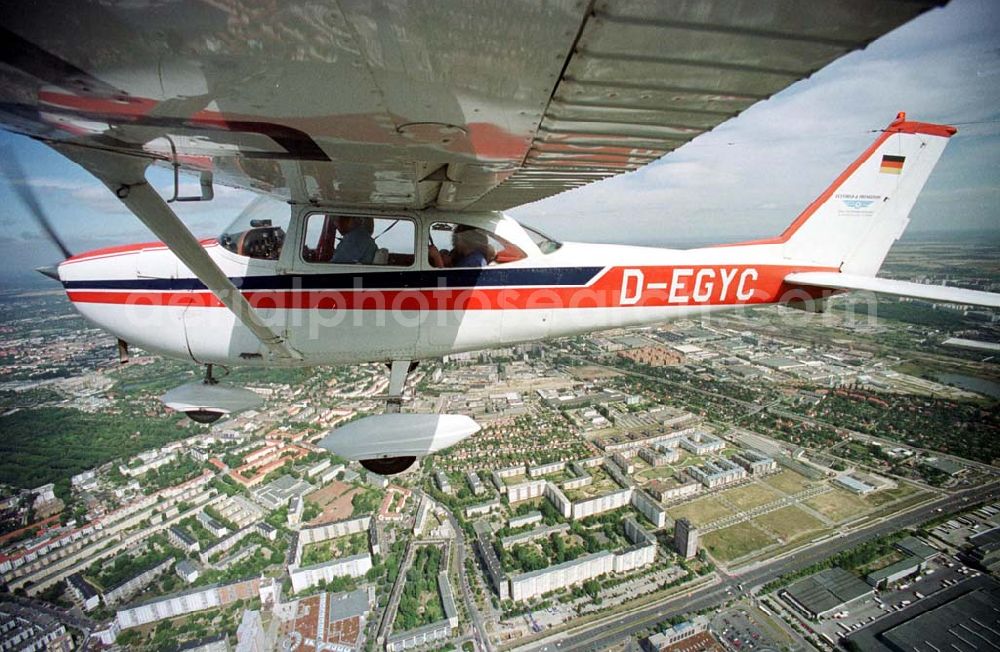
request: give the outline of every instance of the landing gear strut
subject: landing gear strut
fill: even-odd
[[[384,414],[400,414],[403,400],[403,393],[408,375],[419,365],[419,361],[400,360],[389,363],[390,379]],[[399,456],[360,460],[361,465],[368,471],[382,475],[391,475],[401,473],[407,470],[416,460],[415,456]]]
[[[217,410],[208,409],[187,410],[186,415],[194,421],[203,424],[210,424],[219,420],[225,413]],[[210,386],[216,386],[218,382],[213,375],[213,363],[206,364],[205,375],[201,385]]]
[[[320,446],[349,460],[359,461],[364,468],[372,472],[386,475],[400,473],[409,468],[417,458],[427,456],[454,445],[481,429],[468,415],[402,413],[403,391],[407,375],[417,366],[412,360],[392,361],[390,368],[390,381],[386,397],[387,403],[384,414],[365,417],[334,429],[319,442]]]
[[[385,413],[400,413],[403,400],[403,392],[408,375],[417,368],[419,361],[401,360],[403,361],[392,361],[389,366],[390,368],[390,380],[388,389],[387,404],[385,409]]]

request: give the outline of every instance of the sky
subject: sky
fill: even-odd
[[[916,204],[908,232],[915,234],[974,233],[1000,243],[1000,29],[1000,3],[993,0],[954,0],[948,6],[931,11],[783,91],[645,168],[509,211],[511,215],[560,239],[669,246],[684,246],[767,237],[780,233],[876,136],[901,110],[912,120],[948,123],[959,127]],[[0,156],[16,154],[56,227],[73,251],[155,239],[93,176],[45,146],[20,136],[0,131]],[[0,182],[0,282],[6,285],[26,277],[34,267],[59,261],[57,250],[43,238],[4,180]],[[193,232],[198,236],[217,235],[254,197],[252,193],[216,186],[216,200],[206,204],[173,204]],[[153,169],[149,179],[168,196],[170,173]],[[192,179],[185,184],[193,195],[197,183]]]

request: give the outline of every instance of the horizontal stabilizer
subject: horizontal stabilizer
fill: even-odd
[[[802,272],[789,274],[785,279],[786,282],[798,285],[847,290],[860,290],[938,302],[981,306],[1000,309],[1000,294],[938,285],[933,285],[832,272]]]

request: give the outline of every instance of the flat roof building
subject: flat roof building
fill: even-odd
[[[821,618],[833,613],[854,602],[874,594],[874,589],[851,573],[839,567],[833,567],[807,577],[792,584],[779,594],[785,601],[801,612],[815,619]]]
[[[100,603],[100,596],[94,587],[82,577],[81,573],[75,573],[67,577],[66,582],[71,595],[84,611],[90,611],[98,607]]]
[[[466,478],[472,492],[477,496],[481,495],[486,490],[478,474],[474,471],[471,471],[466,474]]]
[[[986,570],[992,570],[1000,566],[1000,527],[990,529],[969,538],[969,543],[973,546],[967,553],[969,559],[978,566]]]
[[[698,530],[687,518],[682,518],[675,521],[674,540],[675,551],[684,558],[689,559],[693,558],[697,553],[698,543]]]
[[[508,522],[508,526],[511,528],[517,528],[542,522],[542,516],[541,512],[536,510],[537,511],[531,511],[520,516],[511,517]]]
[[[942,552],[921,540],[913,536],[909,536],[896,543],[895,546],[902,551],[912,556],[917,557],[925,561],[932,559]]]
[[[997,607],[1000,602],[1000,584],[990,576],[983,575],[929,595],[902,611],[892,612],[847,637],[855,649],[871,652],[887,652],[993,650],[1000,649],[1000,618]]]
[[[488,524],[480,522],[473,525],[476,532],[476,546],[494,589],[501,600],[509,599],[509,580],[497,556],[491,540],[492,533]]]
[[[196,581],[199,576],[199,570],[190,560],[185,559],[178,562],[175,567],[176,574],[187,583],[190,584]]]
[[[838,475],[834,480],[836,483],[858,495],[866,495],[876,490],[876,487],[858,479],[852,475],[846,474]]]
[[[436,470],[434,473],[436,484],[441,491],[447,494],[453,493],[448,476],[444,471]]]
[[[923,559],[915,556],[907,555],[905,558],[886,567],[873,571],[866,576],[867,583],[876,588],[881,588],[893,584],[918,573],[923,569],[925,563]]]

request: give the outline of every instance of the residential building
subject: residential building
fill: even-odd
[[[267,586],[273,591],[274,579],[263,579],[256,578],[225,585],[212,585],[191,589],[150,600],[128,608],[119,610],[116,615],[116,620],[122,629],[141,626],[164,619],[169,619],[198,611],[227,606],[239,600],[249,600],[261,597],[262,590]]]
[[[171,543],[185,552],[189,553],[194,553],[200,551],[200,543],[196,539],[180,526],[171,526],[167,532],[168,539]]]
[[[542,514],[538,511],[532,511],[520,516],[512,517],[508,521],[508,527],[513,528],[518,528],[542,522]]]
[[[363,577],[372,567],[371,554],[365,553],[342,558],[337,558],[327,562],[301,567],[290,565],[288,571],[291,579],[293,592],[298,593],[316,585],[323,581],[329,582],[336,577],[348,576],[353,577]]]
[[[631,500],[631,505],[651,522],[657,528],[661,528],[665,526],[666,520],[666,512],[660,504],[651,496],[641,489],[633,489]]]
[[[486,490],[478,474],[474,471],[471,471],[466,474],[466,478],[472,492],[477,496],[481,495]]]
[[[545,488],[548,483],[544,480],[530,480],[525,482],[513,485],[507,487],[507,492],[508,502],[512,504],[523,501],[543,496]]]
[[[289,501],[289,506],[287,516],[287,523],[289,527],[293,527],[298,526],[301,522],[302,514],[304,510],[304,500],[302,496],[293,496]]]
[[[738,482],[747,477],[747,471],[737,464],[724,458],[718,458],[714,460],[707,461],[700,465],[687,467],[685,471],[691,478],[700,482],[708,489],[713,489]]]
[[[435,482],[438,487],[443,493],[450,494],[452,493],[452,488],[448,477],[446,473],[440,470],[434,471]]]
[[[206,511],[202,510],[196,516],[197,521],[202,524],[204,528],[217,538],[222,538],[229,534],[230,530],[216,519],[209,515]]]
[[[195,564],[185,558],[176,564],[175,571],[178,576],[187,583],[190,584],[194,583],[200,575],[198,568]]]
[[[98,607],[100,603],[100,596],[95,588],[79,573],[75,573],[67,577],[66,581],[68,590],[74,601],[83,611],[88,612]]]
[[[772,458],[752,449],[749,449],[741,451],[732,457],[732,460],[741,466],[750,474],[756,476],[762,475],[776,471],[778,467],[777,462]]]
[[[106,590],[103,595],[103,599],[106,605],[111,606],[127,600],[141,591],[170,569],[174,563],[174,558],[170,557],[165,560],[129,578]]]
[[[0,605],[0,650],[15,650],[19,652],[68,652],[74,648],[72,639],[63,624],[51,616],[36,609],[30,608],[14,602],[2,601]]]
[[[697,555],[699,536],[698,530],[687,518],[682,518],[675,521],[674,544],[676,552],[685,559],[690,559]]]
[[[464,511],[466,517],[468,518],[474,516],[484,515],[501,508],[501,502],[497,499],[494,500],[467,506]]]

